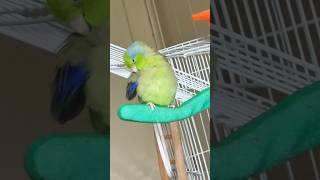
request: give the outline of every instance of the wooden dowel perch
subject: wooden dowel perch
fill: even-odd
[[[170,123],[170,126],[172,138],[174,150],[175,157],[176,171],[177,169],[178,180],[187,180],[186,165],[185,167],[184,154],[181,139],[180,133],[179,126],[178,122],[173,122],[175,123]]]

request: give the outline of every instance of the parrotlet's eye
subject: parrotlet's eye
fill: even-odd
[[[134,64],[136,60],[134,59],[132,59],[132,61]]]

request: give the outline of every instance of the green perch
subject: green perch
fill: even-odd
[[[109,158],[110,150],[110,139],[108,135],[89,133],[65,133],[61,134],[52,134],[37,138],[32,143],[27,149],[24,161],[24,167],[27,173],[32,180],[86,180],[90,179],[97,180],[109,180],[110,172],[110,156]]]
[[[177,121],[182,120],[189,117],[194,115],[210,107],[210,87],[203,90],[199,93],[184,103],[180,106],[174,109],[166,107],[161,107],[157,106],[153,111],[147,105],[143,104],[126,104],[121,106],[118,111],[118,115],[122,120],[135,122],[148,123],[168,123]]]
[[[295,92],[277,105],[254,119],[249,123],[240,128],[218,144],[214,145],[211,149],[211,178],[217,180],[241,180],[260,173],[285,162],[289,159],[320,144],[320,80]]]

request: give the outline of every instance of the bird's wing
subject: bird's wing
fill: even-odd
[[[85,104],[85,96],[84,87],[88,77],[88,72],[83,64],[76,65],[72,65],[69,63],[67,63],[63,66],[58,68],[52,87],[53,88],[53,92],[51,104],[51,111],[53,115],[59,122],[63,123],[73,118],[79,114],[82,110]]]
[[[129,81],[127,85],[126,92],[126,98],[129,100],[133,99],[137,94],[138,83],[138,79],[139,77],[138,73],[132,73],[130,77],[129,76]]]

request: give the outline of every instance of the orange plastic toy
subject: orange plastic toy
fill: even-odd
[[[210,25],[210,9],[206,10],[205,10],[198,13],[192,15],[192,20],[194,21],[198,21],[207,20],[209,25]]]

